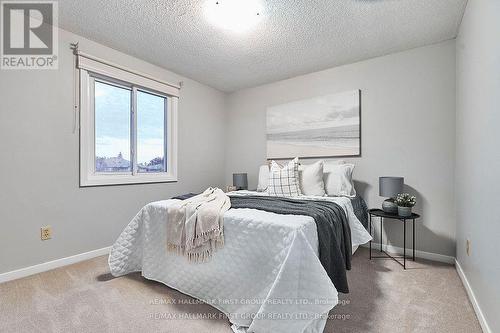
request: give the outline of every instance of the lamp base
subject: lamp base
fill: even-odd
[[[398,207],[393,198],[388,198],[390,199],[386,199],[382,204],[382,210],[387,213],[397,215],[398,213]]]

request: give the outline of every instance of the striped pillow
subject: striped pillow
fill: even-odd
[[[275,162],[276,161],[271,161],[271,166],[269,174],[269,185],[267,189],[267,193],[271,196],[296,197],[300,195],[299,180],[299,165],[298,158],[295,158],[286,165],[287,166],[282,167]]]

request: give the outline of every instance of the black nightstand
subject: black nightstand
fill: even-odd
[[[406,224],[412,221],[412,233],[413,239],[412,246],[413,254],[412,252],[413,261],[415,261],[415,220],[421,216],[413,212],[411,216],[401,216],[387,213],[380,209],[369,209],[369,232],[373,237],[373,230],[372,217],[374,216],[380,218],[380,251],[386,255],[384,256],[372,256],[372,241],[370,241],[370,259],[387,259],[389,258],[394,260],[406,269]],[[383,250],[382,233],[383,222],[384,218],[393,219],[398,220],[402,222],[404,227],[403,244],[403,256],[393,256],[389,254]],[[398,259],[397,261],[398,257],[404,259],[402,264]]]

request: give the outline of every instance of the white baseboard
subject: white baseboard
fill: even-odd
[[[455,264],[455,258],[451,256],[447,256],[445,255],[428,252],[417,250],[416,249],[415,254],[416,257],[433,261],[441,262],[451,264]],[[385,244],[382,245],[383,250],[390,253],[399,254],[403,254],[403,248]],[[372,249],[380,249],[380,243],[372,242]],[[412,248],[406,250],[406,255],[411,257],[412,253]],[[365,244],[364,247],[369,247],[369,244]]]
[[[0,274],[0,283],[1,283],[21,278],[46,271],[65,266],[86,260],[96,257],[109,254],[111,247],[107,247],[99,249],[79,254],[64,258],[58,259],[40,264],[39,264]]]
[[[455,260],[455,266],[458,274],[461,280],[468,295],[470,302],[471,302],[479,322],[482,329],[484,333],[491,333],[492,331],[489,326],[485,318],[477,300],[473,291],[469,283],[465,274],[457,260]]]

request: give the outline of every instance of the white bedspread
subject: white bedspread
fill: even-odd
[[[131,221],[114,244],[109,257],[109,264],[112,275],[117,276],[141,270],[143,277],[161,282],[186,294],[205,301],[225,313],[234,325],[233,329],[251,332],[322,332],[326,322],[326,315],[338,302],[337,292],[318,259],[318,242],[315,222],[310,216],[282,215],[251,209],[231,209],[224,214],[225,247],[216,252],[210,262],[198,264],[189,262],[186,258],[166,251],[166,239],[167,207],[176,200],[166,200],[147,204]],[[372,239],[355,216],[349,198],[327,198],[340,204],[346,212],[351,227],[353,248]],[[256,194],[255,192],[241,192],[237,195]]]

